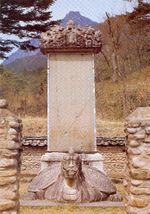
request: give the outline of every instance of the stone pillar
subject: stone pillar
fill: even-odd
[[[0,100],[0,213],[5,214],[19,214],[19,185],[20,163],[20,158],[21,138],[22,125],[21,120],[20,120],[14,115],[7,110],[7,104],[6,100]]]
[[[126,144],[127,152],[127,157],[128,161],[127,165],[126,176],[124,180],[124,184],[126,192],[125,202],[126,210],[126,214],[150,214],[150,107],[141,108],[143,107],[140,107],[127,118],[125,128],[127,136]]]

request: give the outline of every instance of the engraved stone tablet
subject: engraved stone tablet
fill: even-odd
[[[48,151],[67,152],[72,147],[75,152],[89,152],[96,151],[96,136],[95,113],[95,85],[94,62],[94,54],[100,52],[102,44],[101,35],[100,31],[97,31],[91,27],[76,27],[72,21],[69,21],[66,27],[56,26],[52,27],[51,30],[41,35],[41,48],[42,52],[48,55]]]

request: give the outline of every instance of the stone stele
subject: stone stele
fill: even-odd
[[[77,152],[90,152],[96,150],[96,136],[95,113],[95,84],[94,61],[94,53],[100,52],[102,44],[100,31],[96,31],[90,27],[76,28],[73,22],[69,20],[67,27],[55,26],[49,31],[41,34],[41,50],[48,55],[48,151],[67,152],[71,146]]]

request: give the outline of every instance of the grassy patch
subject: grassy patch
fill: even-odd
[[[27,207],[21,207],[21,214],[54,214],[101,214],[125,214],[125,212],[123,208],[92,208],[72,206],[68,205],[70,206],[56,207],[39,207],[35,208]]]
[[[30,116],[22,118],[23,124],[23,135],[26,136],[43,136],[47,135],[47,119],[44,117],[28,117]]]
[[[150,67],[148,67],[139,72],[134,72],[128,75],[123,81],[121,80],[116,83],[114,83],[110,80],[105,80],[97,83],[96,86],[96,104],[98,116],[98,118],[112,120],[123,120],[123,117],[124,118],[138,107],[150,105],[150,83],[149,85],[150,79]]]
[[[47,119],[43,117],[24,117],[23,119],[22,117],[23,123],[23,135],[26,136],[43,136],[47,135]],[[97,121],[97,136],[105,136],[109,137],[122,136],[124,135],[124,126],[123,122],[117,121],[101,120],[100,117],[97,116],[96,123]]]

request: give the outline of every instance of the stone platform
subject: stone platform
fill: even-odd
[[[105,173],[103,163],[104,159],[102,155],[101,154],[97,152],[94,152],[90,154],[81,154],[82,160],[82,164],[84,165],[88,165],[95,168],[100,171],[104,173]],[[59,168],[61,164],[61,162],[63,159],[63,157],[65,153],[63,152],[48,152],[44,154],[41,159],[41,170],[45,169],[50,166],[55,165],[57,164]]]
[[[21,206],[36,207],[53,207],[58,206],[56,207],[61,206],[68,206],[68,203],[64,204],[65,203],[61,204],[63,203],[57,203],[51,202],[47,200],[21,200],[20,203]],[[123,202],[119,202],[105,201],[101,201],[101,202],[85,203],[80,204],[76,205],[75,203],[75,206],[84,207],[106,207],[104,208],[109,207],[124,207],[124,203]]]

